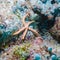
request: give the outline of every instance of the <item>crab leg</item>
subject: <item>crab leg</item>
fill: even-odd
[[[40,36],[38,32],[35,30],[29,27],[29,30],[33,32],[36,36]]]
[[[21,28],[23,29],[18,29],[20,30],[16,32],[12,35],[17,35],[21,32],[25,30],[26,27]]]

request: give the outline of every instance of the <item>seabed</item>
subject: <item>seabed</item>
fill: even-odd
[[[57,1],[51,0],[0,0],[0,60],[60,60],[60,43],[57,42],[60,42],[60,38],[57,38],[60,37],[60,22],[59,24],[60,20],[60,0],[55,0]],[[47,17],[47,19],[48,20],[52,20],[50,22],[52,21],[52,23],[54,19],[55,20],[54,24],[50,24],[49,21],[48,21],[48,25],[46,21],[43,20],[46,20],[46,19],[42,17]],[[35,21],[35,26],[34,24]],[[55,35],[56,37],[54,37]]]

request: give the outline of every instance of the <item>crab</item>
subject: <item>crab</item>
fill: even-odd
[[[15,33],[13,33],[13,35],[18,35],[19,33],[23,32],[23,34],[22,34],[22,38],[24,40],[27,33],[28,32],[28,30],[32,31],[37,37],[40,36],[38,32],[35,30],[29,27],[30,24],[32,24],[34,21],[27,22],[25,21],[26,17],[28,17],[30,15],[30,13],[27,13],[25,16],[23,16],[23,18],[22,18],[22,22],[24,26],[22,28],[15,32]],[[23,32],[24,31],[24,32]]]

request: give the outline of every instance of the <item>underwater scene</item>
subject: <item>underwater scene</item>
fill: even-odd
[[[60,60],[60,0],[0,0],[0,60]]]

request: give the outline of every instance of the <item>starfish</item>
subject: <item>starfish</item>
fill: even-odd
[[[13,33],[13,35],[18,35],[19,33],[23,32],[22,38],[24,40],[26,35],[29,29],[30,31],[32,31],[36,36],[40,36],[39,33],[35,30],[29,27],[30,24],[33,23],[34,21],[27,22],[25,21],[26,17],[28,17],[30,14],[28,12],[25,16],[23,16],[23,18],[22,18],[22,22],[24,26],[20,29],[17,32]],[[24,32],[23,31],[24,31]]]

